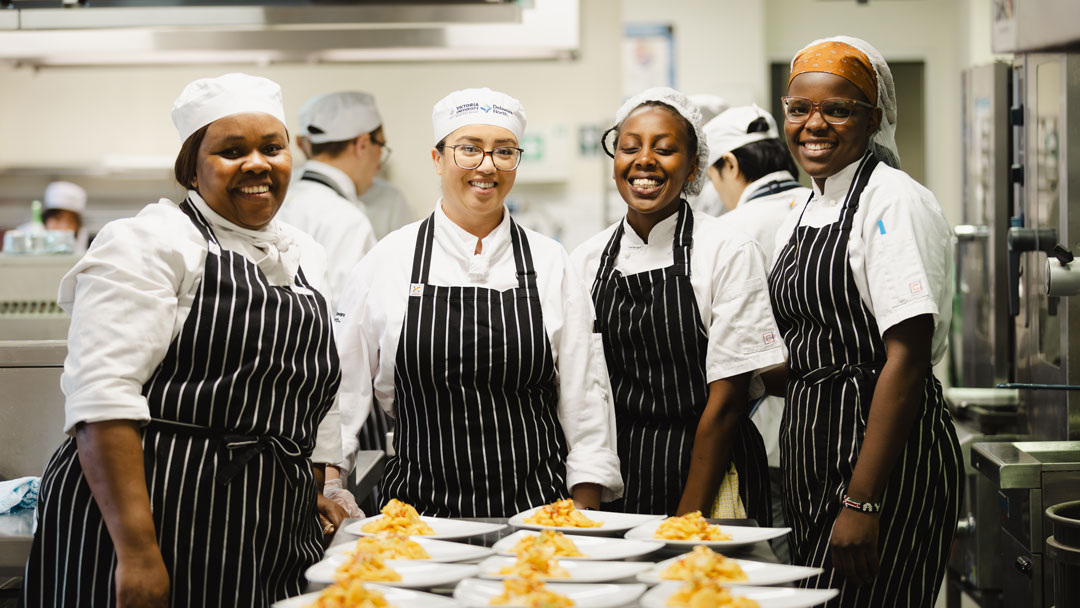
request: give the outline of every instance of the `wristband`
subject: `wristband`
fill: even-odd
[[[855,500],[845,494],[842,498],[842,506],[853,509],[864,513],[873,514],[881,513],[882,505],[880,502],[875,502],[867,501],[863,502]]]

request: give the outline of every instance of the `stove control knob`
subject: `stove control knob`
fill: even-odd
[[[1032,577],[1033,563],[1030,559],[1023,556],[1018,556],[1015,561],[1014,565],[1019,572],[1029,577]]]

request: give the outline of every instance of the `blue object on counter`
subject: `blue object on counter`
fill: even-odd
[[[25,477],[12,480],[0,482],[0,515],[22,509],[34,509],[37,503],[41,479],[37,477]]]

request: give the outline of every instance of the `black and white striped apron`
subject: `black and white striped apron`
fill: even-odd
[[[419,226],[409,296],[396,355],[395,390],[397,429],[394,439],[395,455],[388,460],[382,495],[410,503],[424,515],[450,517],[503,517],[565,497],[568,493],[565,476],[566,442],[557,414],[559,397],[556,370],[545,327],[528,238],[512,219],[509,224],[519,287],[503,291],[471,286],[435,286],[428,283],[435,223],[434,214]]]
[[[185,324],[143,389],[153,421],[143,431],[145,473],[158,542],[171,580],[171,606],[268,606],[271,602],[303,592],[303,571],[320,558],[322,534],[316,510],[316,489],[310,459],[319,423],[330,408],[341,377],[327,301],[298,273],[295,290],[271,286],[257,266],[238,253],[221,248],[207,220],[186,201],[180,207],[209,242],[203,278]],[[26,573],[26,606],[115,606],[114,578],[116,559],[111,539],[81,469],[75,440],[69,437],[52,457],[42,479],[37,528]]]
[[[927,369],[922,405],[905,448],[894,467],[883,496],[879,538],[880,572],[872,585],[861,588],[851,585],[833,569],[829,549],[831,532],[858,457],[877,379],[886,359],[886,348],[875,319],[861,300],[847,254],[849,235],[862,193],[878,161],[869,153],[861,162],[836,223],[819,228],[803,226],[801,217],[787,245],[779,254],[769,282],[775,317],[789,350],[786,404],[781,424],[781,463],[785,519],[792,529],[792,555],[795,565],[822,567],[826,573],[799,583],[806,587],[839,588],[842,593],[827,606],[933,607],[947,560],[958,517],[962,488],[962,461],[956,434],[937,379]]]
[[[591,291],[596,313],[595,331],[601,334],[614,395],[618,451],[624,483],[624,497],[607,507],[633,513],[675,514],[688,477],[694,437],[709,394],[705,365],[709,338],[702,322],[690,277],[690,260],[693,243],[694,213],[685,201],[680,204],[673,242],[673,266],[625,276],[615,268],[625,227],[621,221],[605,248]],[[731,457],[739,474],[739,492],[748,516],[770,526],[767,461],[763,440],[748,416],[743,416],[737,429]]]
[[[358,450],[381,450],[386,451],[386,436],[393,428],[393,422],[381,408],[376,406],[371,411],[358,433]],[[334,191],[338,196],[355,205],[355,201],[348,196],[331,178],[324,174],[310,169],[305,169],[301,177],[301,181],[308,181],[320,184]],[[374,504],[381,504],[376,487],[375,491]]]

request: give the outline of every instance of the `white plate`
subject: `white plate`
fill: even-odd
[[[654,565],[648,562],[598,561],[582,561],[559,559],[559,565],[567,570],[570,578],[554,578],[542,577],[545,581],[572,583],[597,583],[614,581],[639,575]],[[486,559],[480,563],[480,577],[488,579],[501,580],[514,576],[498,573],[502,568],[512,566],[517,562],[517,557],[508,557],[494,556]]]
[[[452,599],[434,594],[398,588],[387,587],[379,584],[369,583],[364,586],[382,591],[389,604],[400,608],[445,608],[460,607],[459,603]],[[321,592],[314,592],[278,601],[273,604],[271,608],[306,608],[320,596]]]
[[[758,602],[760,608],[808,608],[822,604],[838,594],[838,589],[808,589],[776,587],[731,586],[732,596],[741,596]],[[640,599],[642,608],[668,608],[666,602],[669,596],[677,592],[683,583],[679,582],[666,582],[654,587]]]
[[[655,551],[664,547],[664,543],[658,540],[634,540],[588,536],[579,536],[567,534],[566,538],[572,540],[585,557],[559,557],[564,560],[617,560],[644,555]],[[510,551],[522,537],[535,536],[539,533],[532,531],[520,530],[496,542],[492,547],[498,555],[515,556]]]
[[[401,581],[379,581],[378,585],[418,589],[452,585],[464,578],[476,575],[479,570],[478,566],[467,564],[449,564],[426,561],[404,560],[386,560],[386,565],[401,575]],[[331,584],[336,582],[336,569],[350,558],[341,555],[326,558],[307,569],[305,575],[309,582],[316,584]]]
[[[820,574],[824,571],[820,568],[815,568],[737,559],[736,561],[746,574],[749,579],[740,581],[734,581],[733,584],[758,586],[765,585],[775,585],[799,580]],[[677,561],[690,554],[683,554],[657,563],[653,568],[638,575],[637,579],[642,582],[650,584],[656,584],[670,581],[670,579],[661,579],[660,575],[662,571]]]
[[[429,554],[430,558],[421,561],[442,562],[446,563],[482,559],[492,554],[495,550],[483,546],[437,540],[420,536],[414,536],[409,538],[421,545]],[[344,555],[354,550],[356,545],[353,540],[335,545],[326,550],[326,556]]]
[[[477,522],[458,519],[440,518],[421,516],[420,519],[429,525],[434,531],[434,535],[423,535],[422,538],[447,539],[467,538],[498,531],[506,527],[506,524]],[[343,528],[345,532],[359,536],[370,536],[374,534],[362,531],[362,527],[369,522],[386,516],[381,515],[370,517],[354,522]]]
[[[644,591],[646,586],[640,583],[630,584],[605,584],[547,583],[547,588],[556,593],[569,597],[578,606],[592,608],[613,608],[635,601]],[[503,592],[503,582],[470,578],[461,581],[455,589],[453,597],[466,606],[481,608],[488,608],[492,598]]]
[[[689,546],[704,545],[714,549],[721,549],[738,547],[778,537],[788,533],[791,528],[749,527],[725,525],[720,526],[722,531],[731,535],[732,539],[721,541],[695,541],[659,539],[655,538],[655,533],[661,521],[652,521],[636,527],[626,533],[625,537],[629,539],[644,540],[659,540],[669,546]]]
[[[643,524],[650,521],[663,519],[663,515],[648,515],[590,510],[580,512],[588,519],[603,523],[600,527],[589,528],[566,526],[548,526],[528,523],[524,521],[534,514],[540,507],[536,507],[517,514],[510,518],[508,523],[513,527],[537,530],[551,529],[569,533],[590,535],[605,534],[624,531]]]

